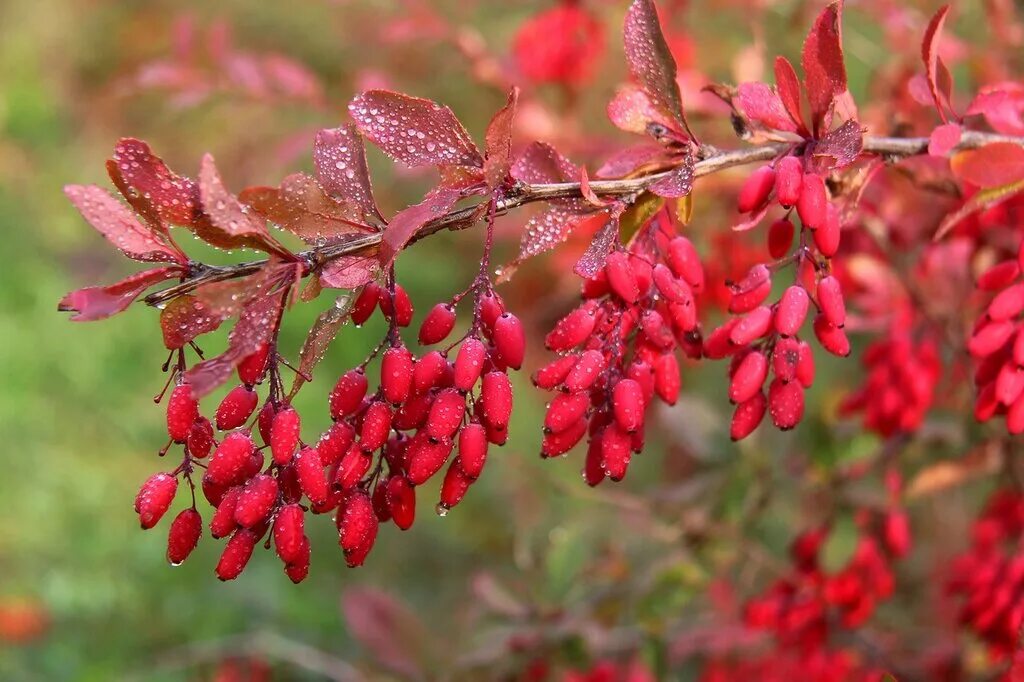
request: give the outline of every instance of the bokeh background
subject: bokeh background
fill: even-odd
[[[166,525],[141,533],[130,505],[140,482],[161,466],[156,454],[165,439],[162,408],[151,401],[165,380],[159,369],[164,357],[155,312],[139,305],[104,323],[71,324],[55,305],[72,288],[117,280],[133,268],[90,229],[60,193],[63,183],[107,183],[103,165],[118,136],[142,137],[179,172],[194,175],[202,152],[213,152],[230,188],[275,183],[288,173],[309,168],[312,133],[343,120],[346,100],[364,87],[387,86],[449,103],[477,137],[517,75],[509,49],[518,26],[548,4],[538,2],[307,0],[286,3],[225,1],[4,0],[0,5],[0,431],[0,680],[360,679],[497,678],[516,675],[536,651],[565,666],[586,666],[596,656],[636,652],[657,671],[665,661],[686,659],[670,644],[687,612],[698,622],[713,578],[723,566],[736,567],[740,533],[760,539],[748,558],[749,581],[801,524],[802,505],[773,503],[815,483],[815,466],[787,478],[792,457],[824,467],[874,451],[873,436],[835,436],[826,416],[838,386],[858,369],[826,364],[808,403],[815,406],[800,437],[771,432],[742,447],[729,444],[721,368],[687,370],[685,400],[656,416],[659,426],[625,483],[589,490],[580,479],[581,454],[547,463],[537,457],[544,396],[530,387],[525,370],[517,379],[517,408],[509,445],[493,454],[485,475],[461,506],[442,519],[423,505],[413,530],[384,529],[365,568],[347,570],[328,519],[312,519],[313,561],[310,577],[297,587],[285,579],[273,554],[259,551],[240,580],[221,585],[212,572],[221,545],[206,537],[186,565],[171,569],[164,560]],[[714,104],[695,94],[705,82],[759,79],[777,51],[794,57],[818,2],[664,2],[678,40],[672,46],[692,86],[687,105],[712,111]],[[578,160],[591,161],[628,139],[604,118],[603,106],[625,74],[619,36],[625,2],[588,3],[601,22],[605,47],[585,88],[527,84],[518,138],[552,140]],[[465,287],[479,261],[480,241],[471,233],[440,236],[410,250],[399,262],[399,276],[421,311]],[[564,274],[573,256],[557,255],[523,269],[503,293],[536,331],[569,309],[577,284]],[[345,330],[298,401],[310,434],[327,424],[326,393],[334,378],[363,357],[379,337],[373,325]],[[845,36],[854,95],[869,93],[867,78],[894,57],[879,46],[884,29],[852,5]],[[376,151],[370,151],[377,192],[386,215],[418,199],[431,179],[397,170]],[[292,312],[283,335],[285,347],[297,350],[310,323],[328,302],[327,296]],[[712,197],[733,188],[736,176],[711,181],[697,230],[726,225]],[[522,216],[501,221],[503,257],[513,255]],[[937,3],[905,3],[915,31]],[[256,654],[258,669],[226,669],[223,660]],[[965,7],[957,31],[969,35],[977,18]],[[728,144],[727,121],[706,127]],[[528,369],[543,361],[543,351],[532,349]]]

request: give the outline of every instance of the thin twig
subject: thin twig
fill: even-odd
[[[180,283],[148,295],[141,301],[151,306],[161,306],[177,297],[191,292],[205,284],[239,278],[258,272],[268,261],[264,259],[234,265],[218,266],[195,264],[189,276]],[[793,145],[789,143],[771,143],[763,145],[718,153],[695,163],[694,177],[706,176],[729,168],[772,159]],[[382,232],[357,235],[342,242],[301,252],[297,255],[305,264],[303,276],[337,258],[368,252],[382,243]],[[521,206],[542,201],[583,197],[579,182],[523,185],[507,197],[496,202],[495,213],[499,215]],[[926,153],[930,138],[865,137],[863,152],[898,158]],[[626,196],[640,192],[673,171],[671,169],[636,178],[591,181],[588,186],[599,197]],[[478,205],[455,210],[428,222],[418,232],[412,241],[417,241],[443,230],[457,230],[473,226],[481,214]],[[1024,145],[1024,138],[970,131],[963,133],[956,150],[972,149],[994,142],[1007,142]]]

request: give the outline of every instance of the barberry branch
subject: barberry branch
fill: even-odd
[[[208,283],[240,278],[258,272],[268,261],[264,259],[232,265],[221,266],[193,263],[188,276],[180,283],[146,296],[141,300],[147,305],[159,307]],[[773,159],[791,147],[793,143],[779,142],[728,151],[714,151],[695,163],[694,176],[701,177],[735,167]],[[516,208],[536,202],[583,197],[580,182],[519,185],[505,197],[495,202],[494,215],[502,215]],[[297,256],[305,263],[303,277],[338,258],[370,251],[381,243],[382,233],[360,234],[344,241],[300,252]],[[864,137],[863,152],[895,159],[927,153],[929,137],[870,137]],[[670,174],[673,168],[634,178],[590,181],[590,190],[599,197],[620,197],[638,193]],[[418,241],[439,231],[465,229],[476,223],[481,215],[479,206],[469,206],[451,212],[427,222],[411,241]],[[974,149],[993,142],[1009,142],[1024,146],[1024,138],[967,130],[954,150]]]

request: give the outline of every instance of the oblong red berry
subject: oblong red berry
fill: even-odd
[[[394,298],[394,315],[396,324],[401,327],[406,327],[410,325],[414,316],[414,308],[407,292],[400,284],[396,284]]]
[[[172,391],[168,399],[166,417],[168,434],[175,443],[184,443],[187,439],[193,424],[199,417],[199,403],[194,399],[191,386],[187,384],[178,384]]]
[[[572,311],[558,321],[555,326],[545,337],[545,346],[550,350],[558,352],[570,350],[583,343],[593,332],[597,320],[596,305],[592,302],[587,302]]]
[[[365,286],[356,299],[351,310],[350,316],[353,322],[357,326],[362,325],[372,314],[376,308],[379,302],[381,294],[381,287],[375,283],[371,282]]]
[[[425,423],[432,403],[433,395],[429,393],[420,393],[411,395],[395,413],[392,422],[392,428],[398,430],[410,430],[417,429]]]
[[[850,343],[843,329],[835,326],[822,314],[818,314],[815,318],[813,327],[815,335],[824,349],[835,355],[842,357],[849,355],[851,348]]]
[[[827,194],[823,178],[815,173],[808,173],[803,176],[800,194],[796,204],[797,212],[804,227],[815,231],[824,224],[827,218]]]
[[[449,509],[457,505],[464,497],[473,480],[464,473],[456,461],[451,464],[443,480],[440,492],[439,511],[442,515]]]
[[[1012,405],[1021,394],[1024,393],[1024,368],[1019,367],[1015,362],[1010,361],[1005,363],[997,376],[995,384],[996,390],[996,396],[999,402],[1005,405]]]
[[[644,335],[649,342],[660,350],[664,351],[674,348],[675,344],[675,338],[670,327],[659,312],[653,309],[647,309],[642,314],[640,322]]]
[[[418,339],[421,345],[430,345],[438,343],[446,338],[454,327],[457,318],[454,306],[450,303],[437,303],[428,313],[421,325],[418,335]]]
[[[360,429],[359,445],[366,451],[373,451],[383,447],[387,440],[391,429],[393,414],[391,407],[385,402],[381,400],[374,400],[369,405],[364,413]]]
[[[734,403],[743,403],[750,399],[760,392],[768,372],[768,362],[766,356],[760,351],[755,350],[746,354],[737,366],[730,382],[729,391],[729,399]]]
[[[655,392],[662,401],[669,405],[675,405],[681,388],[681,376],[677,358],[674,353],[666,353],[657,357],[653,366]]]
[[[532,378],[534,385],[539,388],[546,390],[552,390],[563,382],[578,360],[579,355],[565,355],[557,358],[535,372]]]
[[[364,371],[360,368],[355,368],[347,372],[340,377],[331,392],[329,398],[329,405],[331,417],[336,420],[353,413],[359,408],[367,391],[368,381]]]
[[[775,187],[776,198],[780,205],[787,208],[791,207],[798,201],[801,191],[803,176],[803,169],[801,160],[794,156],[786,156],[776,164]]]
[[[202,533],[202,519],[196,508],[186,508],[177,515],[170,526],[168,538],[167,559],[170,564],[175,566],[179,565],[185,561],[197,545]]]
[[[593,487],[601,483],[606,476],[603,464],[602,448],[601,437],[598,435],[591,438],[588,444],[583,471],[582,471],[584,479],[589,486]]]
[[[191,426],[187,440],[187,448],[190,456],[197,459],[204,459],[209,455],[214,443],[214,434],[213,427],[210,421],[204,417],[200,417]]]
[[[605,428],[601,435],[601,447],[602,465],[608,477],[614,481],[620,481],[624,478],[632,456],[632,439],[628,433],[619,428],[615,423]]]
[[[1021,269],[1017,260],[1004,260],[992,266],[982,273],[977,282],[978,288],[987,291],[998,291],[1008,286],[1021,275]]]
[[[575,393],[559,393],[549,404],[545,415],[544,428],[551,433],[559,433],[571,427],[583,416],[590,404],[589,396],[584,392]]]
[[[329,490],[328,481],[322,465],[319,453],[312,447],[301,448],[294,458],[294,466],[298,479],[299,485],[303,492],[314,505],[322,505],[327,501]]]
[[[815,365],[813,352],[809,344],[805,341],[800,341],[798,348],[798,360],[796,368],[796,377],[800,384],[808,389],[813,383],[815,375]]]
[[[611,290],[621,299],[628,304],[635,304],[639,298],[640,292],[636,277],[629,263],[629,259],[623,251],[615,251],[608,256],[605,269]]]
[[[453,387],[439,392],[431,405],[425,425],[426,432],[437,441],[443,439],[452,437],[461,424],[466,412],[466,397]]]
[[[729,338],[732,343],[739,346],[744,346],[766,335],[772,327],[773,311],[767,306],[759,306],[738,321],[729,333]]]
[[[464,340],[460,347],[454,363],[454,387],[461,391],[469,391],[479,378],[483,370],[487,354],[486,346],[478,339],[471,337]]]
[[[250,463],[255,447],[249,435],[243,432],[233,432],[225,437],[215,450],[209,462],[206,474],[212,482],[221,485],[230,485],[240,481],[245,474]]]
[[[289,405],[281,409],[274,417],[272,424],[270,438],[270,446],[274,462],[282,466],[287,465],[291,460],[299,441],[301,429],[301,422],[299,413]]]
[[[215,419],[217,428],[222,431],[234,429],[244,425],[255,409],[258,403],[258,396],[255,391],[245,385],[239,385],[229,391],[216,410]]]
[[[787,255],[792,245],[795,232],[795,228],[792,222],[786,218],[781,218],[772,222],[768,231],[768,248],[770,256],[776,259],[780,259]]]
[[[315,446],[315,450],[319,455],[322,466],[329,467],[337,463],[348,450],[355,438],[355,431],[352,426],[345,422],[334,422],[320,438]]]
[[[238,577],[244,570],[251,557],[258,539],[257,535],[249,529],[240,529],[231,536],[222,553],[216,568],[216,576],[223,581],[233,580]]]
[[[693,305],[693,293],[689,285],[684,281],[676,277],[669,267],[660,263],[655,265],[652,272],[654,283],[661,295],[667,300],[675,303]]]
[[[423,432],[415,436],[409,446],[408,453],[409,461],[407,479],[413,485],[420,485],[437,473],[447,460],[454,446],[453,442],[449,439],[433,441]]]
[[[732,313],[746,313],[760,306],[771,292],[771,272],[765,264],[756,264],[749,269],[744,278],[730,286],[731,294],[728,310]]]
[[[977,358],[989,356],[1003,347],[1010,339],[1016,329],[1013,322],[1005,320],[1003,321],[990,321],[983,324],[975,330],[968,342],[967,348],[971,355]]]
[[[415,518],[416,501],[415,496],[415,489],[402,475],[393,475],[388,479],[386,492],[392,519],[396,526],[402,530],[406,530],[413,525]]]
[[[578,420],[561,431],[545,433],[541,447],[541,456],[547,458],[559,456],[565,454],[579,443],[587,432],[588,422],[582,415]]]
[[[753,432],[761,422],[767,410],[768,401],[763,392],[759,391],[747,400],[737,405],[734,411],[730,426],[730,437],[734,442],[745,438]]]
[[[372,505],[372,501],[365,491],[359,490],[353,490],[347,496],[342,507],[339,508],[337,523],[339,534],[339,544],[346,553],[354,551],[367,542],[371,536],[375,536],[378,523]]]
[[[504,372],[492,371],[484,375],[481,388],[481,402],[483,417],[491,425],[502,430],[508,425],[513,407],[513,391],[511,382]]]
[[[141,487],[135,499],[134,508],[140,519],[140,524],[143,529],[149,529],[155,526],[167,511],[175,496],[178,485],[178,478],[166,473],[157,473],[146,480]]]
[[[990,303],[987,310],[988,317],[994,320],[999,321],[1008,320],[1017,316],[1024,310],[1024,283],[1018,283],[1005,288],[996,295]]]
[[[793,336],[798,332],[806,317],[809,307],[810,299],[805,289],[799,285],[791,285],[783,294],[778,304],[774,318],[775,329],[784,336]]]
[[[643,425],[645,404],[643,389],[639,382],[628,378],[624,378],[615,383],[612,389],[612,402],[613,414],[616,422],[623,431],[631,433],[637,430]]]
[[[278,404],[273,400],[267,400],[264,404],[260,411],[257,420],[258,430],[262,440],[265,445],[269,445],[273,419],[278,410]]]
[[[487,457],[488,445],[486,430],[482,423],[472,422],[465,426],[459,431],[458,444],[459,454],[457,460],[464,474],[471,479],[476,479],[482,471]]]
[[[830,323],[837,327],[841,327],[845,324],[846,316],[846,310],[840,282],[836,277],[830,275],[823,278],[818,282],[816,290],[818,301],[822,313]]]
[[[240,381],[250,386],[258,383],[265,373],[270,355],[271,347],[269,343],[262,343],[258,349],[249,355],[244,357],[238,365],[237,370]]]
[[[383,397],[390,403],[397,406],[405,401],[408,397],[412,387],[414,370],[414,360],[411,352],[403,345],[390,348],[384,352],[381,363],[381,369],[380,386]]]
[[[216,539],[227,537],[239,526],[235,520],[235,509],[242,490],[242,486],[234,486],[227,490],[216,507],[210,522],[211,536]]]
[[[827,258],[831,258],[837,253],[841,239],[841,226],[840,217],[837,209],[832,204],[826,204],[825,218],[819,227],[813,232],[813,238],[815,245],[823,256]]]
[[[579,358],[565,378],[564,383],[566,389],[571,392],[576,392],[587,389],[595,383],[605,368],[606,362],[603,353],[597,350],[587,350],[581,354]]]
[[[479,306],[480,320],[486,332],[490,334],[498,317],[505,312],[505,306],[503,301],[500,296],[492,290],[483,294],[479,300]]]
[[[704,284],[704,271],[698,252],[690,240],[682,236],[678,236],[670,240],[665,256],[668,264],[674,273],[690,285],[694,291],[702,291]]]
[[[286,564],[284,569],[285,573],[294,584],[300,583],[307,577],[310,566],[310,557],[311,555],[309,542],[307,537],[303,536],[299,558],[292,562]]]
[[[448,368],[448,361],[440,351],[435,350],[427,353],[416,362],[413,374],[413,390],[419,393],[423,393],[438,385]]]
[[[800,341],[793,337],[779,338],[772,353],[772,365],[775,376],[786,382],[796,379],[798,365],[800,357]]]
[[[525,355],[525,332],[522,324],[518,317],[506,311],[495,320],[493,334],[493,341],[496,350],[501,359],[507,366],[517,370],[521,368]]]
[[[244,487],[236,503],[235,512],[235,521],[244,528],[252,528],[267,518],[277,499],[279,488],[276,479],[267,474],[260,474],[249,480]]]
[[[360,482],[369,469],[373,461],[371,453],[360,448],[357,443],[353,445],[341,460],[337,469],[334,480],[334,485],[337,489],[346,490],[353,488]]]
[[[278,555],[286,565],[300,561],[303,555],[304,525],[304,510],[297,504],[289,504],[283,506],[278,512],[275,519],[273,529],[273,537],[276,550]]]
[[[748,213],[759,209],[767,202],[775,183],[776,173],[774,169],[766,165],[757,169],[747,177],[740,190],[737,200],[737,210],[742,213]]]
[[[769,386],[768,403],[768,410],[772,420],[776,427],[782,430],[792,429],[802,420],[804,409],[804,388],[797,382],[786,383],[776,378]]]

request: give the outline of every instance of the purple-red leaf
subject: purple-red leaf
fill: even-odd
[[[949,152],[953,150],[960,141],[962,133],[962,129],[960,125],[956,123],[948,123],[937,127],[932,132],[929,139],[928,153],[932,156],[946,156]]]
[[[123,138],[116,144],[113,157],[107,164],[108,174],[125,197],[141,214],[154,218],[153,222],[165,229],[167,225],[191,225],[196,216],[199,197],[197,184],[192,179],[174,174],[158,156],[154,155],[147,143],[133,138]]]
[[[572,182],[579,176],[580,169],[550,145],[542,142],[534,142],[523,151],[514,164],[511,171],[513,177],[525,183],[534,184]]]
[[[375,232],[376,228],[365,225],[363,210],[355,204],[338,201],[327,196],[313,177],[299,173],[287,176],[282,182],[280,188],[266,187],[253,187],[243,190],[239,196],[239,200],[265,219],[294,234],[307,243],[315,245],[323,245],[349,234]]]
[[[763,83],[741,83],[738,87],[734,102],[741,113],[749,120],[755,122],[765,129],[792,132],[796,132],[798,127],[778,94],[770,87]]]
[[[815,170],[820,173],[833,169],[843,167],[853,162],[860,153],[863,147],[863,131],[859,123],[854,120],[848,120],[836,129],[824,135],[815,145],[813,151]]]
[[[984,189],[1009,185],[1024,178],[1024,146],[1009,142],[995,142],[976,149],[960,151],[951,158],[951,170],[960,180]]]
[[[612,215],[609,219],[595,234],[589,246],[574,266],[574,272],[581,277],[588,279],[593,278],[605,265],[613,244],[619,239],[619,219],[620,209],[616,214]]]
[[[66,295],[59,303],[57,310],[76,313],[69,319],[73,321],[90,321],[102,319],[123,311],[140,295],[151,286],[181,274],[181,268],[170,266],[143,271],[130,276],[112,285],[86,288],[74,291]]]
[[[355,295],[339,295],[332,306],[320,314],[307,335],[299,355],[299,366],[290,391],[289,396],[293,397],[298,391],[302,384],[313,377],[313,371],[316,366],[323,358],[327,350],[343,324],[348,320],[351,309],[355,301]]]
[[[318,131],[314,145],[313,154],[317,180],[326,194],[337,201],[354,204],[362,211],[364,217],[384,222],[375,202],[365,155],[363,140],[354,125],[347,124],[334,129],[325,129]]]
[[[486,157],[484,167],[484,174],[488,187],[492,189],[502,186],[508,178],[511,168],[511,147],[513,126],[519,94],[519,88],[514,88],[510,91],[506,105],[495,114],[488,126],[485,136]]]
[[[431,220],[443,216],[453,207],[460,197],[459,192],[442,188],[438,188],[427,196],[421,203],[408,207],[394,216],[385,228],[379,256],[381,264],[385,270],[393,263],[398,254],[422,227]]]
[[[947,122],[947,116],[940,92],[940,87],[938,82],[939,74],[939,43],[944,25],[950,9],[949,5],[944,5],[936,13],[929,22],[922,42],[921,53],[925,68],[925,73],[928,86],[937,111],[943,122]]]
[[[967,115],[983,115],[990,126],[998,132],[1009,135],[1024,135],[1024,86],[1013,82],[1006,82],[982,88],[967,109]]]
[[[606,110],[608,117],[615,126],[624,131],[640,134],[646,134],[652,124],[658,124],[672,129],[678,125],[673,119],[657,107],[645,91],[632,84],[626,84],[619,88],[612,100],[608,104]]]
[[[834,2],[822,11],[811,30],[804,44],[802,59],[802,64],[805,76],[805,87],[810,105],[814,133],[817,137],[827,129],[835,101],[847,91],[847,80],[841,42],[841,24],[842,2]]]
[[[444,166],[454,165],[482,168],[483,159],[468,133],[449,108],[429,100],[383,90],[370,90],[355,97],[349,105],[349,111],[361,133],[391,157],[411,167],[427,165]]]
[[[641,144],[628,147],[617,152],[607,159],[594,175],[599,178],[620,178],[635,173],[646,165],[662,159],[666,150],[662,145],[646,142]]]
[[[107,191],[95,185],[69,185],[64,188],[65,194],[90,224],[128,257],[142,262],[161,262],[184,263],[188,260],[180,251],[166,242],[162,237],[140,221],[130,210]]]
[[[795,125],[799,134],[806,137],[809,133],[805,123],[801,97],[801,85],[793,66],[786,57],[778,56],[774,63],[774,71],[776,82],[776,86],[781,102]]]
[[[200,194],[203,211],[207,219],[196,226],[198,236],[214,246],[224,248],[247,247],[271,253],[289,256],[289,252],[270,235],[262,218],[252,215],[224,185],[217,170],[212,155],[206,154],[202,159],[199,177]]]
[[[376,663],[405,679],[422,679],[431,652],[437,645],[430,640],[428,631],[411,610],[380,590],[365,588],[347,588],[342,598],[342,610],[350,633],[371,655]]]
[[[662,32],[656,8],[652,0],[634,0],[626,14],[624,30],[625,52],[631,75],[640,85],[652,103],[671,118],[688,133],[679,90],[676,80],[676,65]]]
[[[694,163],[691,155],[687,153],[681,163],[667,175],[650,185],[648,189],[656,195],[666,198],[680,198],[688,195],[691,191],[694,178]]]
[[[325,287],[345,289],[354,289],[364,285],[377,278],[380,273],[380,263],[375,256],[376,252],[370,255],[349,255],[333,259],[325,266],[320,274],[320,284]]]
[[[182,295],[170,301],[160,314],[160,323],[165,347],[171,350],[182,348],[192,340],[203,334],[217,329],[226,317],[218,314],[196,297],[191,295]]]

